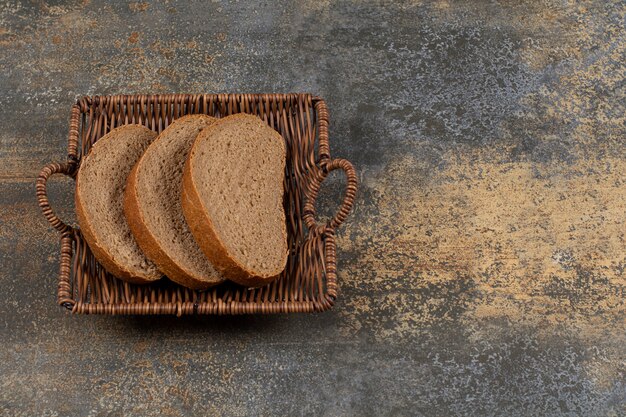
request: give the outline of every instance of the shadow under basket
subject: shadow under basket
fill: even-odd
[[[58,303],[77,314],[157,314],[188,315],[311,312],[325,311],[332,307],[337,295],[335,231],[345,219],[353,205],[357,187],[356,173],[351,163],[343,159],[331,159],[328,136],[328,113],[324,100],[309,94],[235,94],[179,95],[128,95],[83,97],[72,106],[67,161],[47,164],[39,175],[36,186],[37,198],[44,215],[61,236],[60,271],[58,285]],[[129,284],[108,273],[93,256],[79,229],[66,224],[54,214],[47,197],[46,182],[53,174],[63,174],[74,179],[82,156],[87,154],[96,141],[111,130],[124,124],[141,124],[159,133],[175,119],[188,114],[206,114],[217,118],[237,113],[247,113],[257,115],[281,134],[285,141],[287,152],[284,186],[284,204],[287,226],[289,255],[286,267],[279,279],[264,287],[251,289],[228,283],[203,291],[190,290],[165,278],[155,283],[143,285]],[[321,184],[330,171],[344,170],[348,181],[344,199],[336,215],[324,224],[317,224],[315,218],[315,202]]]

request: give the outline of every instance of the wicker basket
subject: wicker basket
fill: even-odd
[[[68,148],[68,161],[61,163],[50,163],[43,168],[37,180],[37,196],[44,215],[61,236],[60,272],[58,286],[58,303],[78,314],[230,314],[307,312],[323,311],[332,307],[337,296],[335,231],[345,219],[352,207],[357,187],[356,173],[350,162],[342,159],[331,159],[328,138],[328,113],[324,100],[307,94],[253,94],[95,96],[82,98],[72,107]],[[206,291],[193,291],[165,279],[153,284],[135,285],[119,280],[110,274],[95,260],[79,229],[67,225],[54,214],[47,197],[46,182],[53,174],[63,174],[74,178],[82,156],[87,154],[94,143],[113,128],[126,124],[139,123],[159,133],[179,116],[200,113],[220,117],[240,112],[256,114],[281,133],[287,144],[284,205],[287,216],[288,241],[290,252],[286,268],[279,279],[264,287],[250,289],[227,283]],[[325,224],[317,224],[315,218],[315,202],[321,183],[331,170],[341,169],[346,173],[348,185],[344,200],[337,214]]]

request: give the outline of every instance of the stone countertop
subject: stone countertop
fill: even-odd
[[[500,1],[496,2],[372,2],[366,1],[117,2],[61,1],[51,5],[11,1],[0,6],[0,347],[0,416],[87,416],[280,415],[344,416],[557,415],[626,415],[626,164],[625,89],[626,35],[623,2]],[[308,91],[326,98],[330,113],[331,152],[355,163],[361,180],[356,208],[338,234],[339,299],[332,312],[309,315],[198,318],[71,316],[55,304],[59,241],[36,205],[34,181],[43,164],[64,159],[70,107],[78,96],[97,94],[190,92],[295,92]],[[74,220],[71,181],[59,179],[50,183],[51,200],[63,219]],[[344,177],[333,174],[325,184],[318,206],[323,214],[332,214],[343,194]]]

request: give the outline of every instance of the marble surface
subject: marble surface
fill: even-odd
[[[429,416],[478,415],[626,416],[626,135],[625,118],[626,7],[621,1],[422,1],[315,1],[2,2],[0,15],[0,414],[8,416],[175,416],[199,415],[268,416]],[[312,92],[325,98],[330,110],[331,153],[355,163],[361,184],[355,209],[338,234],[339,299],[333,311],[314,315],[191,318],[71,316],[55,305],[59,241],[36,205],[34,181],[44,163],[64,160],[70,107],[78,96],[96,94],[194,92],[302,92]],[[60,178],[49,185],[52,202],[61,217],[74,222],[72,182]],[[325,184],[318,205],[320,212],[331,216],[342,196],[344,179],[334,173]]]

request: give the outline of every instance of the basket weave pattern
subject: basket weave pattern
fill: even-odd
[[[97,96],[80,98],[72,108],[68,146],[68,160],[62,163],[50,163],[43,168],[37,180],[36,190],[39,203],[45,217],[61,235],[61,252],[57,302],[77,314],[231,314],[304,312],[323,311],[332,307],[337,295],[335,231],[345,219],[352,207],[357,189],[356,173],[350,162],[342,159],[331,159],[328,138],[328,113],[324,100],[308,94],[250,94]],[[94,258],[79,229],[66,224],[56,216],[49,203],[46,190],[47,181],[53,174],[62,174],[74,178],[82,156],[87,154],[94,143],[111,130],[125,124],[141,124],[159,133],[177,118],[187,114],[207,114],[218,118],[241,112],[257,115],[282,135],[286,142],[287,154],[284,207],[286,212],[289,255],[286,268],[278,280],[264,287],[252,289],[226,283],[206,291],[193,291],[166,280],[146,285],[129,284],[108,273]],[[317,224],[315,218],[315,201],[322,182],[331,170],[345,171],[348,183],[344,199],[336,215],[325,224]]]

